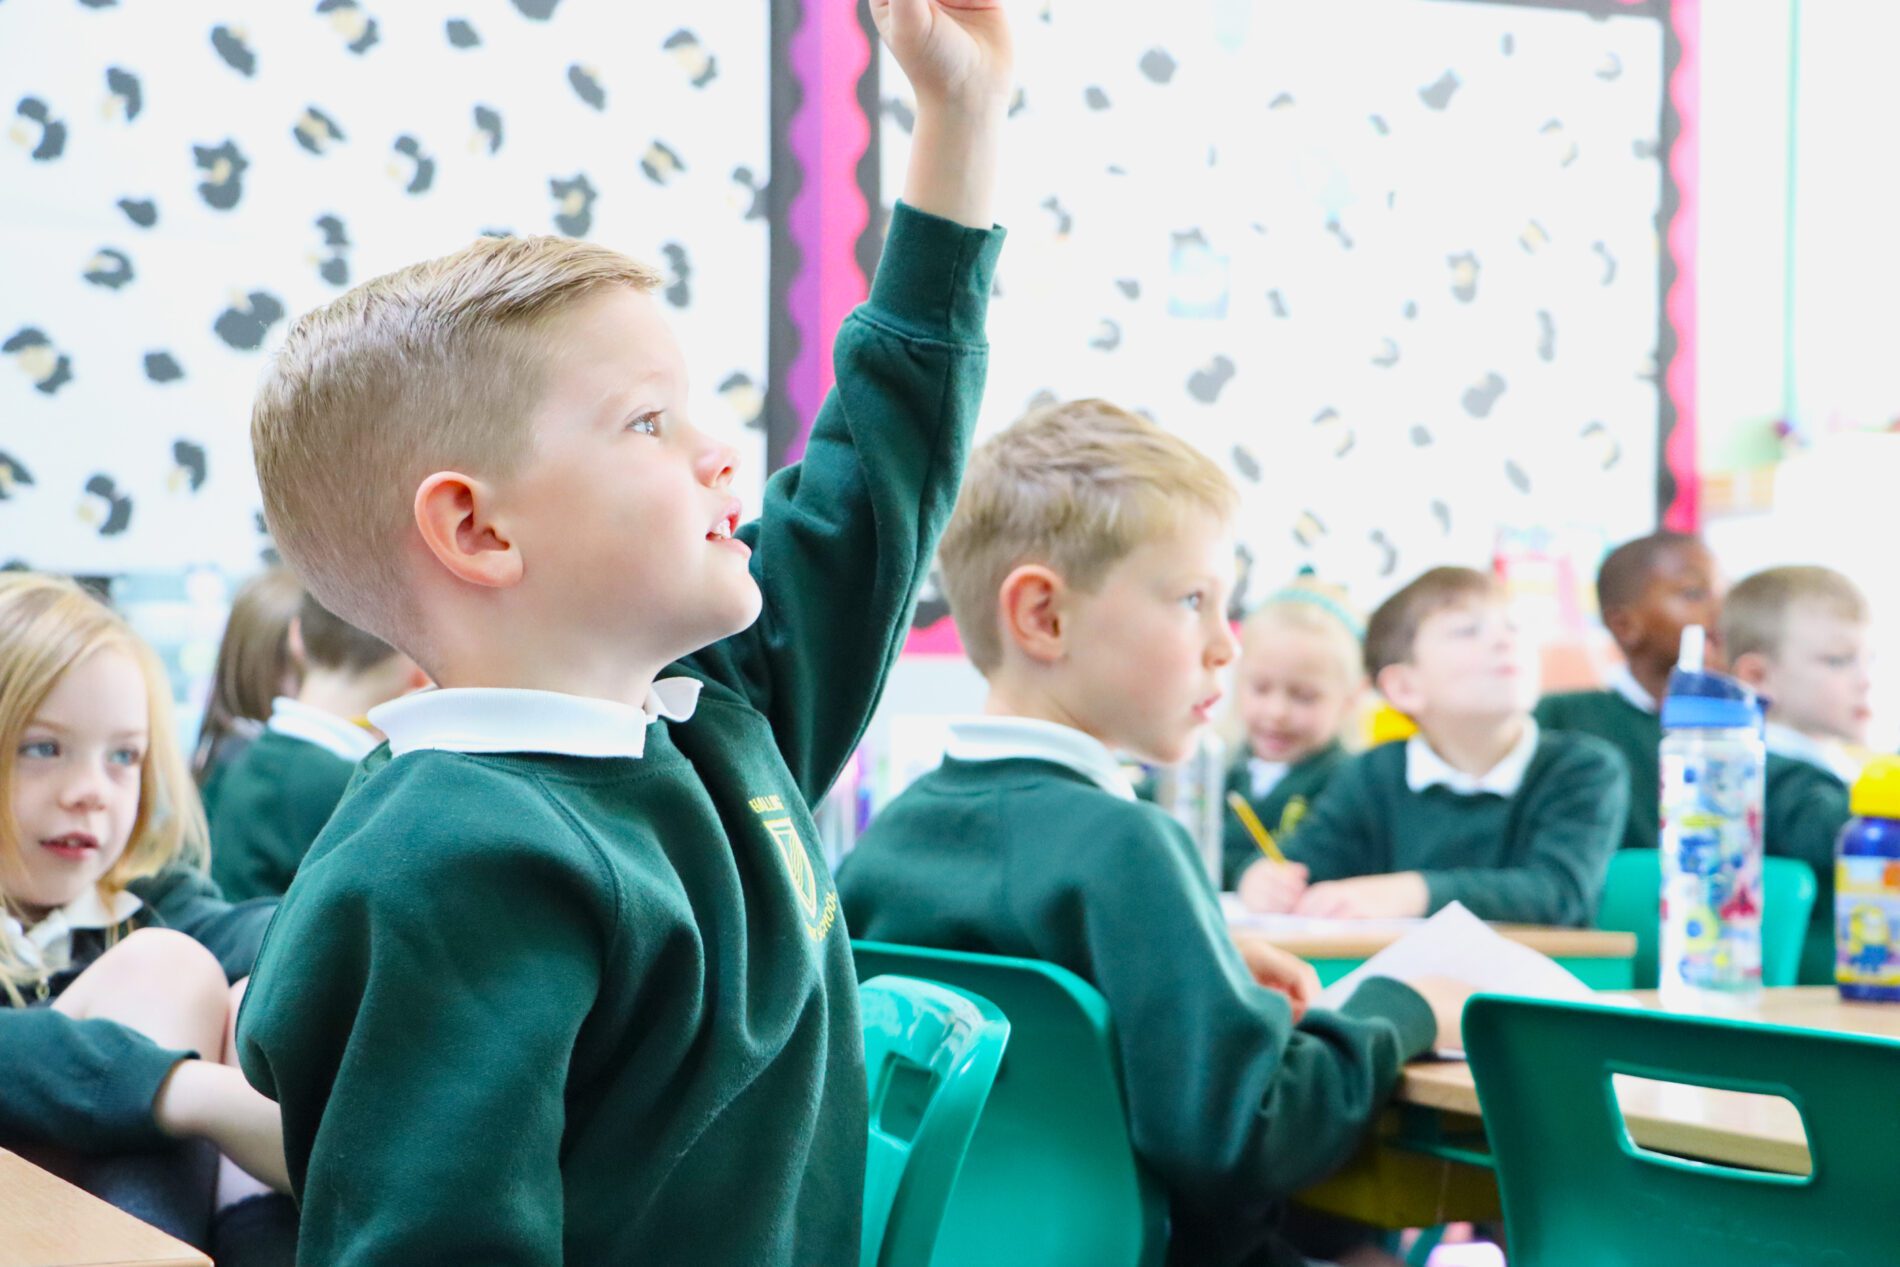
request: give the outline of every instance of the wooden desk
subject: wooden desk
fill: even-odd
[[[1498,1218],[1495,1184],[1484,1148],[1477,1095],[1469,1067],[1461,1062],[1418,1062],[1407,1067],[1373,1139],[1341,1173],[1301,1195],[1301,1203],[1386,1226],[1417,1226],[1462,1219],[1482,1220]],[[1786,1100],[1740,1097],[1693,1087],[1619,1080],[1617,1096],[1634,1141],[1645,1148],[1725,1164],[1790,1174],[1806,1174],[1811,1167],[1798,1112]],[[1842,1002],[1831,986],[1766,990],[1757,1019],[1777,1025],[1900,1038],[1900,1007]],[[1643,1006],[1659,1006],[1654,992],[1625,996]]]
[[[0,1150],[0,1267],[211,1267],[211,1260],[198,1251],[5,1150]]]

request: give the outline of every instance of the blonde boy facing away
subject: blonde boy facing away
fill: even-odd
[[[1629,789],[1625,763],[1611,746],[1593,736],[1540,729],[1529,714],[1529,686],[1513,623],[1495,579],[1468,568],[1432,568],[1385,601],[1367,623],[1366,666],[1381,694],[1418,724],[1419,733],[1404,742],[1383,744],[1348,763],[1304,820],[1284,865],[1261,863],[1243,877],[1241,897],[1255,908],[1324,917],[1404,917],[1430,914],[1456,899],[1483,919],[1550,925],[1585,925],[1594,913],[1610,858],[1623,834]]]
[[[1318,988],[1312,968],[1259,943],[1236,947],[1191,842],[1166,813],[1138,799],[1113,754],[1116,748],[1163,765],[1183,759],[1220,700],[1219,674],[1237,652],[1225,611],[1234,580],[1234,489],[1217,467],[1183,441],[1102,400],[1083,400],[1037,410],[979,449],[939,555],[945,590],[967,651],[989,684],[984,716],[955,725],[943,764],[911,785],[875,820],[839,872],[846,917],[859,937],[1054,961],[1093,983],[1114,1014],[1134,1146],[1171,1190],[1175,1262],[1300,1262],[1274,1235],[1278,1201],[1344,1162],[1406,1061],[1430,1046],[1441,1027],[1454,1031],[1463,993],[1450,985],[1368,980],[1340,1012],[1306,1010]]]
[[[1834,901],[1835,841],[1850,815],[1848,789],[1858,767],[1845,745],[1863,745],[1870,716],[1871,662],[1869,606],[1860,590],[1843,574],[1820,566],[1768,568],[1745,579],[1731,590],[1722,618],[1723,639],[1734,675],[1762,693],[1768,702],[1764,843],[1768,853],[1806,861],[1816,872],[1817,895],[1798,979],[1804,984],[1830,984],[1835,980]]]
[[[989,217],[996,147],[1012,78],[1008,28],[996,7],[887,0],[873,14],[920,100],[909,176],[869,299],[837,334],[837,388],[821,407],[803,464],[773,476],[759,520],[741,526],[730,452],[688,420],[682,358],[652,292],[658,274],[599,246],[550,238],[486,242],[368,283],[299,322],[258,399],[252,427],[268,518],[280,547],[324,605],[411,654],[441,687],[377,709],[371,720],[388,736],[307,856],[271,930],[240,1018],[238,1041],[248,1077],[282,1104],[290,1176],[302,1203],[302,1256],[311,1262],[850,1263],[858,1257],[868,1121],[856,988],[846,935],[808,811],[852,752],[899,646],[963,465],[985,371],[984,315],[1001,237]]]

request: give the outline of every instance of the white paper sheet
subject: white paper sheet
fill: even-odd
[[[1371,933],[1405,934],[1423,927],[1428,921],[1423,918],[1361,919],[1323,918],[1285,914],[1265,914],[1251,910],[1242,903],[1237,893],[1227,892],[1220,895],[1223,915],[1230,928],[1260,934],[1270,940],[1275,936],[1342,935],[1365,935]]]

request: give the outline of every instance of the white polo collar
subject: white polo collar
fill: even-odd
[[[702,684],[694,678],[678,677],[656,680],[639,708],[611,700],[537,690],[502,688],[456,688],[424,690],[371,709],[368,719],[387,736],[393,756],[426,749],[471,753],[537,753],[596,758],[643,757],[647,727],[660,720],[687,721],[694,713]]]
[[[1639,709],[1651,715],[1659,714],[1659,702],[1637,680],[1626,664],[1618,664],[1608,672],[1606,684],[1609,689]]]
[[[1251,799],[1259,800],[1269,795],[1292,770],[1292,763],[1270,761],[1254,756],[1249,756],[1247,763]]]
[[[274,702],[266,730],[313,744],[352,764],[359,761],[377,746],[377,739],[372,733],[356,723],[290,697],[277,697]]]
[[[1437,784],[1463,796],[1486,793],[1507,797],[1516,795],[1535,752],[1539,738],[1539,728],[1534,720],[1526,719],[1523,734],[1510,751],[1487,772],[1475,776],[1452,767],[1433,749],[1422,733],[1407,740],[1406,759],[1406,775],[1408,787],[1417,793]]]
[[[1031,718],[984,716],[951,722],[945,756],[964,761],[987,761],[1028,758],[1049,761],[1082,774],[1104,790],[1130,802],[1137,799],[1132,783],[1108,748],[1089,734],[1068,726]]]
[[[17,959],[50,975],[67,967],[70,963],[72,936],[78,930],[110,928],[128,919],[143,907],[142,899],[128,891],[120,890],[108,905],[95,884],[68,904],[51,911],[28,929],[14,916],[0,916],[0,928]]]
[[[1837,745],[1807,735],[1783,724],[1770,721],[1764,726],[1764,742],[1769,752],[1816,766],[1833,774],[1843,782],[1851,785],[1860,773],[1859,764]]]

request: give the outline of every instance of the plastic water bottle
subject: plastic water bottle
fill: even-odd
[[[1704,669],[1704,630],[1694,625],[1684,630],[1678,666],[1671,676],[1661,710],[1661,902],[1660,989],[1665,1006],[1722,1011],[1746,1011],[1760,1001],[1763,836],[1762,830],[1766,758],[1761,701],[1752,691],[1730,677]]]
[[[1864,769],[1852,788],[1849,807],[1854,816],[1844,827],[1838,840],[1835,884],[1836,974],[1842,999],[1900,1003],[1900,945],[1895,942],[1900,929],[1900,756],[1875,757]]]
[[[1158,780],[1159,802],[1187,831],[1216,890],[1220,887],[1222,871],[1222,840],[1225,810],[1226,744],[1209,728],[1203,728],[1189,757]]]

